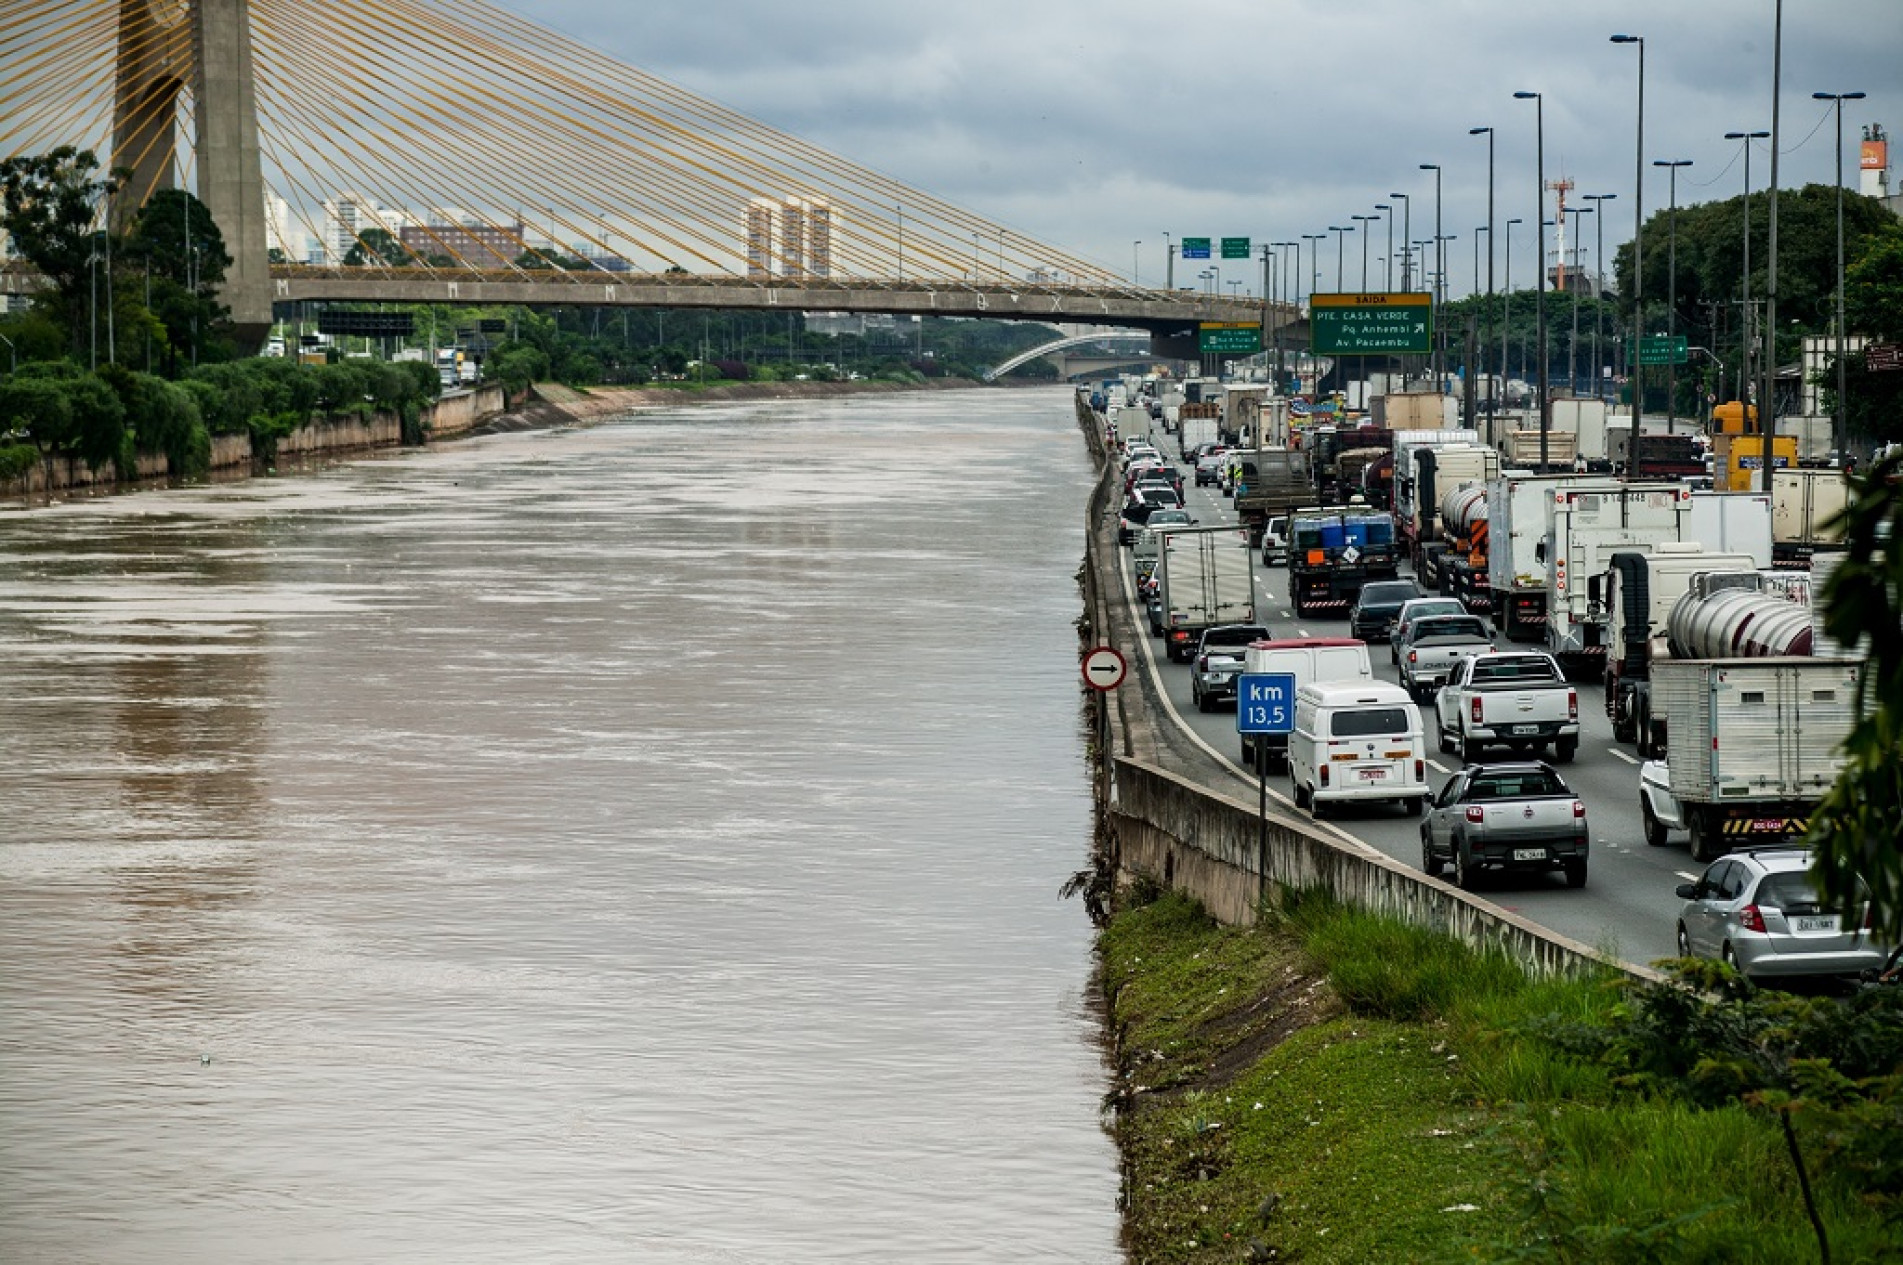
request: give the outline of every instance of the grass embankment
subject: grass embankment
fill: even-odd
[[[1126,1163],[1127,1239],[1136,1263],[1273,1260],[1360,1262],[1507,1259],[1609,1262],[1788,1262],[1818,1260],[1818,1247],[1776,1117],[1740,1104],[1705,1107],[1633,1088],[1578,1035],[1604,1031],[1630,1003],[1611,979],[1531,981],[1514,965],[1425,931],[1307,899],[1257,930],[1219,927],[1191,900],[1173,893],[1121,910],[1102,936],[1105,982],[1119,1047],[1118,1136]],[[1835,1262],[1903,1259],[1903,1236],[1838,1173],[1818,1171],[1822,1139],[1805,1136],[1805,1148]]]

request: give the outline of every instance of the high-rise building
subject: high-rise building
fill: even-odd
[[[779,200],[761,197],[752,199],[747,203],[745,225],[747,276],[755,278],[782,277],[827,277],[832,275],[831,260],[833,219],[830,203],[823,199],[809,199],[789,196]]]
[[[747,275],[751,278],[765,278],[773,275],[773,245],[777,215],[777,204],[769,198],[752,198],[746,207],[746,247]]]

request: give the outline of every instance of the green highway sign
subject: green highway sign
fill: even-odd
[[[1246,259],[1250,258],[1251,239],[1247,237],[1223,237],[1220,242],[1221,248],[1221,259]]]
[[[1432,295],[1424,293],[1340,294],[1312,294],[1310,304],[1311,341],[1313,352],[1326,355],[1397,354],[1429,354],[1432,344]]]
[[[1252,355],[1262,351],[1262,328],[1260,324],[1235,322],[1204,322],[1200,324],[1198,341],[1199,351],[1205,354],[1238,355]]]
[[[1186,236],[1181,239],[1181,257],[1186,260],[1197,259],[1209,259],[1211,255],[1211,239],[1207,237],[1190,237]]]
[[[1645,336],[1640,339],[1637,363],[1642,366],[1651,365],[1682,364],[1688,362],[1688,339],[1684,336]]]

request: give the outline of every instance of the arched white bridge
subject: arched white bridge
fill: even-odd
[[[1019,354],[984,373],[984,381],[992,381],[1031,361],[1068,348],[1108,343],[1125,343],[1141,340],[1148,350],[1151,337],[1149,332],[1140,330],[1102,332],[1071,336],[1050,342]]]

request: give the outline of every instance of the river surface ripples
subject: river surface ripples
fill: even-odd
[[[590,427],[489,437],[307,475],[0,512],[0,1257],[31,1261],[1115,1261],[1117,1161],[1097,1115],[1106,1082],[1090,1000],[1090,927],[1057,888],[1086,861],[1090,823],[1072,622],[1089,466],[1065,393],[1033,389],[713,406],[646,413]]]

